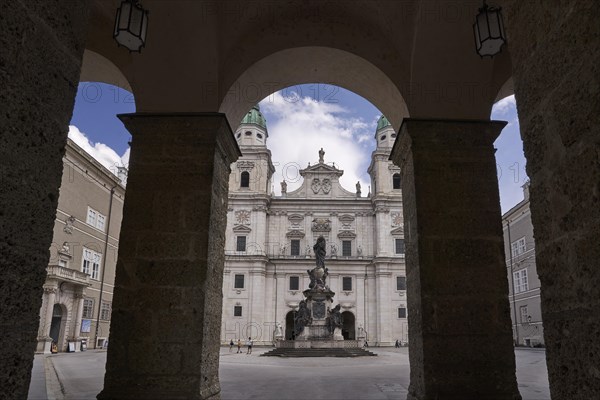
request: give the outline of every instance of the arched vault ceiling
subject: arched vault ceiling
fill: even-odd
[[[399,119],[408,112],[413,117],[454,118],[487,118],[493,101],[503,85],[511,76],[510,58],[507,50],[493,59],[481,60],[474,50],[472,26],[480,1],[470,0],[401,0],[307,0],[303,1],[243,0],[211,1],[195,0],[143,0],[142,4],[150,13],[147,47],[139,54],[130,54],[123,48],[118,48],[112,38],[112,25],[119,0],[93,0],[87,48],[106,58],[119,68],[135,92],[138,110],[160,112],[188,112],[233,110],[227,95],[236,84],[268,85],[278,88],[304,82],[337,83],[362,95],[372,101],[386,113],[397,128]],[[262,60],[283,61],[274,56],[298,48],[331,49],[312,53],[312,58],[286,60],[299,72],[294,76],[275,70],[275,63],[270,73],[263,67],[259,74],[256,67]],[[372,92],[384,81],[393,86],[389,93],[398,92],[402,94],[385,102],[377,102]],[[297,58],[302,52],[292,52]],[[363,77],[366,72],[375,75]],[[355,62],[346,63],[353,57]]]

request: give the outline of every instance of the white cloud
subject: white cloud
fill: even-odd
[[[103,143],[92,143],[85,134],[86,133],[80,131],[76,126],[70,124],[69,128],[68,137],[100,163],[114,174],[117,175],[117,167],[122,166],[128,167],[129,161],[129,156],[130,152],[129,147],[121,157],[110,147]]]
[[[297,171],[307,167],[309,161],[312,165],[318,162],[318,152],[321,147],[325,150],[325,163],[335,163],[336,167],[344,170],[344,174],[340,179],[341,186],[354,193],[356,181],[361,181],[363,196],[367,194],[370,178],[366,171],[370,161],[370,153],[375,144],[373,137],[375,129],[373,122],[354,117],[348,110],[338,104],[316,101],[309,97],[301,97],[294,93],[289,97],[285,97],[279,92],[270,96],[260,103],[261,109],[269,117],[268,126],[269,136],[268,147],[272,151],[276,172],[273,178],[275,193],[280,194],[280,183],[284,177],[288,183],[288,192],[300,187],[302,180]]]
[[[516,110],[516,103],[515,96],[511,95],[504,98],[495,103],[492,108],[492,115],[499,117],[503,117],[511,115],[514,110]]]

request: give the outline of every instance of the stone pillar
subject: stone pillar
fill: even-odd
[[[82,320],[82,315],[84,302],[84,298],[83,293],[79,292],[74,294],[75,315],[75,321],[73,330],[72,335],[72,340],[78,341],[80,337],[80,333]],[[77,349],[79,351],[79,345]]]
[[[41,311],[40,326],[38,336],[38,342],[36,352],[49,354],[51,351],[51,344],[52,340],[50,337],[50,331],[54,306],[56,298],[57,288],[55,287],[44,287],[44,297],[43,301],[44,305],[42,312]]]
[[[540,6],[537,2],[504,0],[505,19],[513,68],[513,79],[530,185],[530,205],[536,245],[536,267],[541,283],[541,301],[547,364],[552,399],[596,399],[600,398],[600,282],[600,81],[600,17],[597,0],[569,0]]]
[[[32,1],[0,2],[0,74],[0,183],[0,211],[0,280],[2,287],[0,294],[0,349],[0,398],[27,398],[38,329],[40,310],[53,230],[62,171],[62,159],[79,76],[86,34],[88,1],[59,0],[50,2]]]
[[[204,399],[218,396],[220,391],[218,375],[225,233],[230,165],[241,155],[225,116],[217,113],[151,114],[138,113],[119,116],[132,135],[130,167],[121,229],[111,324],[111,337],[107,360],[104,390],[99,394],[98,399]]]
[[[56,298],[57,288],[55,287],[44,288],[44,291],[47,296],[47,305],[45,317],[45,322],[43,336],[47,338],[50,336],[50,332],[54,306]]]
[[[497,121],[472,121],[404,119],[390,159],[402,169],[403,206],[407,246],[406,258],[411,381],[408,400],[443,399],[513,400],[521,398],[517,387],[505,264],[504,260],[500,205],[493,143],[506,123]]]

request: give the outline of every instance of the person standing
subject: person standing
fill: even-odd
[[[252,353],[252,349],[253,343],[251,339],[251,337],[249,337],[247,343],[248,348],[247,353],[247,354],[251,354]]]
[[[237,353],[241,353],[241,349],[242,345],[241,339],[238,339],[237,346]]]
[[[232,338],[230,341],[229,353],[230,351],[230,354],[234,345],[234,342]]]
[[[396,340],[395,345],[396,348],[399,348],[400,346],[399,342],[400,341]]]

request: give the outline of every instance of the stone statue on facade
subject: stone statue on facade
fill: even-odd
[[[319,163],[324,163],[324,155],[325,153],[322,147],[319,151]]]
[[[285,256],[287,247],[285,244],[281,246],[279,250],[280,250],[280,256]]]
[[[309,257],[311,256],[311,249],[310,245],[307,244],[305,250],[305,254],[308,258]]]
[[[356,186],[356,195],[357,197],[361,197],[361,188],[360,181],[357,181]]]
[[[312,323],[312,320],[310,311],[308,308],[305,300],[301,300],[299,304],[299,308],[296,314],[294,322],[295,326],[294,332],[296,336],[300,335],[304,331],[304,327]]]
[[[362,256],[363,250],[361,245],[358,245],[357,250],[357,254],[359,257]]]
[[[343,318],[341,314],[340,307],[340,303],[333,308],[334,309],[328,310],[329,315],[327,321],[327,326],[330,333],[333,334],[336,328],[340,328],[341,329],[343,325]]]
[[[73,216],[69,216],[71,217],[66,218],[65,223],[65,227],[64,225],[63,231],[68,234],[72,234],[73,229],[74,227],[74,223],[76,220],[77,219]]]
[[[274,339],[277,340],[282,340],[283,338],[283,330],[282,326],[280,322],[276,322],[276,324],[274,334]]]
[[[282,195],[287,193],[287,183],[284,178],[284,180],[281,183],[281,193]]]
[[[336,257],[337,255],[337,246],[334,244],[332,244],[330,245],[331,249],[331,255],[332,257]]]

